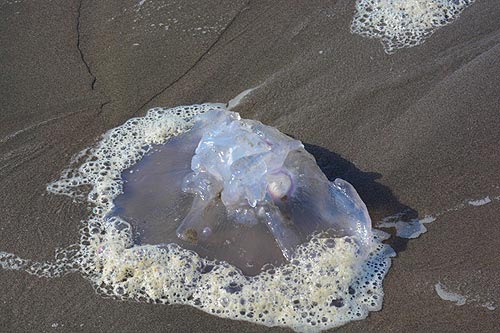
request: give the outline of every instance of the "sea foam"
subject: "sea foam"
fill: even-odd
[[[460,14],[463,10],[474,2],[474,0],[357,0],[356,6],[357,10],[352,22],[351,29],[352,32],[367,37],[380,39],[384,47],[386,53],[390,54],[402,48],[415,46],[421,44],[439,28],[449,24],[458,18]]]

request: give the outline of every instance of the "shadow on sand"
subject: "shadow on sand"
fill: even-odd
[[[344,179],[354,186],[367,207],[373,222],[377,222],[386,216],[402,213],[401,220],[405,221],[409,221],[418,217],[418,212],[410,207],[400,202],[388,187],[376,181],[382,177],[381,174],[373,172],[365,172],[360,170],[351,162],[343,158],[338,154],[321,147],[315,145],[304,143],[305,149],[314,156],[319,166],[328,179],[332,181],[337,178]],[[397,253],[405,250],[409,240],[404,238],[396,237],[394,229],[385,229],[383,230],[391,234],[391,238],[387,241]]]

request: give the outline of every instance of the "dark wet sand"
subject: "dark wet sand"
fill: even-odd
[[[349,32],[350,21],[354,13],[354,1],[213,1],[157,1],[154,6],[147,2],[138,13],[131,7],[139,1],[0,1],[0,101],[0,250],[37,260],[51,260],[55,249],[78,241],[79,221],[86,216],[85,207],[66,198],[47,194],[45,188],[67,166],[72,155],[95,142],[101,134],[135,115],[144,115],[149,107],[227,101],[246,89],[262,84],[238,109],[244,117],[258,119],[309,144],[330,177],[341,176],[352,182],[368,205],[374,221],[405,208],[421,217],[436,214],[466,200],[500,195],[500,1],[479,0],[453,24],[438,31],[424,45],[387,56],[378,41],[362,38]],[[472,207],[440,216],[418,240],[394,240],[399,253],[385,281],[384,308],[365,319],[339,328],[339,332],[457,332],[494,332],[500,325],[498,310],[490,311],[474,303],[458,306],[439,298],[433,288],[439,280],[449,287],[460,286],[469,293],[500,301],[499,217],[500,201],[476,208]],[[105,299],[94,293],[91,284],[77,273],[54,279],[37,278],[22,272],[0,270],[0,331],[187,331],[254,332],[279,330],[214,317],[189,307],[151,305]],[[195,28],[214,27],[204,34]],[[160,3],[168,3],[167,7],[156,11]]]

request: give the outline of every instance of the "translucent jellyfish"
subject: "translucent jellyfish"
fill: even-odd
[[[79,243],[57,252],[53,262],[37,262],[0,251],[0,268],[22,270],[38,276],[55,277],[71,272],[80,272],[91,281],[98,293],[116,298],[167,304],[187,304],[213,315],[270,326],[285,326],[301,332],[316,332],[368,317],[370,311],[380,311],[384,295],[382,281],[389,268],[394,251],[382,242],[388,235],[372,230],[365,206],[351,185],[339,179],[331,182],[323,175],[312,156],[306,152],[300,142],[256,121],[240,119],[238,114],[226,111],[223,104],[207,104],[152,109],[143,117],[129,119],[122,125],[108,131],[96,145],[77,154],[59,179],[48,185],[48,191],[87,201],[90,215],[82,224]]]
[[[351,236],[360,246],[361,255],[367,255],[372,241],[371,222],[364,203],[350,184],[340,179],[330,182],[317,165],[314,157],[305,150],[301,142],[257,121],[241,119],[238,113],[222,110],[211,110],[197,117],[192,129],[169,140],[164,144],[155,146],[141,161],[125,172],[123,194],[117,197],[112,215],[124,218],[134,226],[137,236],[136,243],[165,244],[174,242],[207,258],[226,261],[234,265],[249,275],[257,275],[266,264],[276,265],[292,260],[297,246],[308,241],[314,233],[324,232],[334,237]]]

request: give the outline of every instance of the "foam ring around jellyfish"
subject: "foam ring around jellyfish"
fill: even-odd
[[[301,143],[258,121],[241,119],[237,113],[224,110],[223,104],[203,104],[170,109],[152,108],[145,117],[132,119],[105,134],[100,142],[87,152],[83,164],[65,171],[59,180],[49,185],[49,191],[76,197],[84,195],[94,211],[82,229],[79,260],[80,268],[102,293],[124,299],[191,305],[218,316],[254,322],[270,326],[287,326],[299,331],[317,331],[364,318],[372,311],[381,309],[383,295],[382,281],[390,265],[391,248],[381,243],[381,235],[373,229],[366,207],[352,186],[341,179],[330,182]]]

